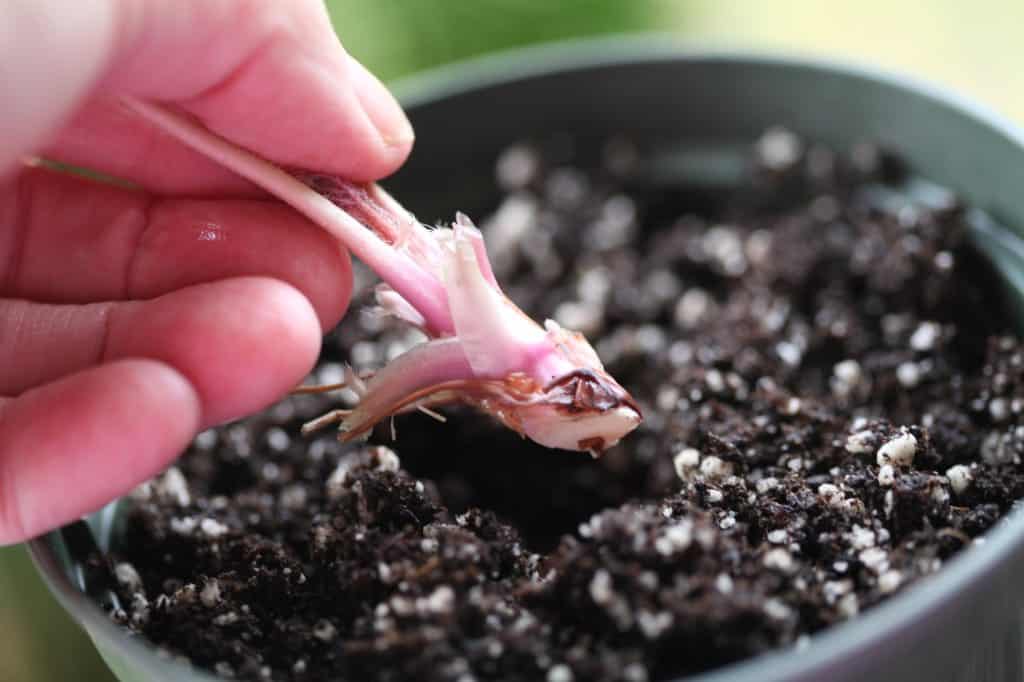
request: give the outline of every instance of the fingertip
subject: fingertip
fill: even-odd
[[[0,545],[18,542],[97,509],[160,471],[184,450],[199,427],[200,399],[188,380],[173,368],[159,361],[127,359],[77,373],[28,392],[5,404],[0,420]]]
[[[105,91],[175,104],[199,117],[209,129],[258,154],[283,165],[333,173],[358,181],[372,181],[393,173],[409,155],[414,135],[406,115],[388,89],[342,48],[322,2],[269,3],[233,0],[221,3],[134,2],[120,3],[119,20],[124,25],[103,84]],[[77,155],[96,159],[95,135],[77,143]],[[161,174],[144,167],[138,174],[154,182]],[[172,184],[182,185],[181,168],[169,172]],[[133,171],[133,160],[119,159],[119,165]],[[159,137],[155,143],[166,150],[174,147]],[[207,165],[191,163],[215,179]],[[148,157],[145,146],[135,152]],[[177,154],[185,162],[191,155]],[[67,153],[75,156],[75,144]]]
[[[169,406],[169,411],[175,416],[163,425],[164,433],[170,436],[173,441],[186,445],[199,430],[201,425],[202,409],[200,398],[195,388],[183,374],[172,366],[159,361],[139,358],[118,361],[106,367],[113,366],[125,374],[145,400],[153,403],[162,402]],[[155,475],[167,462],[159,459],[151,470]]]
[[[181,104],[213,131],[250,150],[282,165],[332,173],[357,181],[374,181],[391,174],[403,164],[411,151],[414,139],[413,130],[401,107],[385,86],[356,61],[344,56],[341,62],[321,59],[314,55],[304,55],[288,47],[265,50],[260,59],[244,64],[223,84]]]
[[[261,298],[265,304],[264,319],[260,324],[266,336],[280,341],[280,349],[287,352],[275,353],[276,357],[272,372],[268,374],[267,398],[271,401],[277,399],[300,381],[314,365],[320,352],[323,331],[316,311],[311,303],[297,288],[286,282],[261,278],[253,278],[252,284],[261,290]]]
[[[244,328],[225,326],[221,333],[234,334],[233,356],[222,365],[215,385],[205,377],[199,379],[205,386],[203,428],[254,413],[271,405],[300,383],[316,363],[320,351],[323,334],[317,313],[310,301],[295,287],[279,280],[250,277],[216,283],[225,289],[218,295],[249,302]],[[211,368],[196,368],[200,376]]]
[[[351,300],[353,284],[353,279],[351,259],[349,252],[343,248],[338,248],[333,251],[336,255],[335,267],[330,272],[340,274],[336,277],[328,279],[325,284],[326,291],[313,298],[309,299],[313,305],[319,321],[321,332],[321,336],[336,327],[348,311]],[[330,236],[325,233],[324,237],[330,240]]]
[[[322,333],[316,312],[307,298],[294,287],[278,280],[258,277],[241,277],[186,288],[153,300],[119,308],[111,319],[107,357],[152,357],[172,365],[188,378],[199,394],[203,411],[201,426],[206,427],[256,412],[282,397],[306,375],[318,356]]]
[[[379,161],[379,168],[373,170],[376,177],[367,179],[376,179],[392,173],[404,163],[412,149],[415,139],[414,129],[401,106],[388,88],[356,59],[350,57],[348,66],[350,83],[364,112],[379,133],[382,144],[378,151]]]

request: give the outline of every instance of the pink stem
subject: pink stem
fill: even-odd
[[[496,278],[486,250],[486,245],[481,232],[477,229],[466,215],[460,212],[456,217],[456,223],[469,229],[463,231],[464,235],[469,239],[473,249],[479,269],[485,280],[498,291],[501,292],[501,288]]]
[[[461,379],[474,379],[475,375],[466,358],[458,338],[449,337],[423,343],[398,356],[374,374],[367,384],[367,391],[345,423],[346,428],[355,431],[360,431],[365,423],[373,423],[394,412],[396,407],[408,396],[431,386]]]
[[[287,203],[336,237],[422,314],[431,332],[438,335],[453,333],[454,327],[448,309],[444,285],[407,255],[392,248],[341,208],[277,166],[219,137],[188,118],[159,106],[126,98],[128,106],[179,140],[256,184]]]

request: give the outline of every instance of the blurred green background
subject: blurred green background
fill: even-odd
[[[443,63],[517,45],[589,35],[646,31],[664,32],[695,43],[719,47],[761,48],[853,58],[925,76],[976,98],[1024,124],[1024,44],[1018,35],[1024,23],[1024,3],[1020,0],[852,0],[458,0],[328,0],[335,26],[349,51],[385,79],[392,79]],[[0,682],[39,682],[57,680],[108,682],[111,678],[84,637],[67,619],[37,580],[22,548],[0,548]]]

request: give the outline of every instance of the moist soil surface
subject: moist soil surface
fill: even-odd
[[[504,152],[495,167],[501,202],[483,223],[501,282],[526,312],[587,333],[614,376],[638,399],[646,417],[640,429],[602,457],[544,450],[468,410],[446,409],[447,424],[415,413],[380,427],[369,444],[341,446],[330,432],[302,438],[300,424],[344,402],[346,395],[295,396],[250,419],[203,433],[174,468],[132,493],[122,542],[100,562],[114,571],[120,604],[111,617],[173,656],[226,677],[255,680],[626,680],[666,680],[782,648],[814,646],[808,635],[851,618],[933,574],[995,524],[1024,492],[1024,350],[1013,336],[990,268],[967,247],[962,205],[939,187],[909,195],[902,165],[869,143],[834,151],[772,129],[751,148],[743,185],[726,191],[652,178],[643,152],[618,139],[607,143],[599,161],[584,163],[562,141],[520,144]],[[353,313],[327,341],[313,381],[337,382],[347,361],[360,371],[376,368],[420,338],[386,319]]]

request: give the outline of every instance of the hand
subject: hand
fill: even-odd
[[[320,229],[142,121],[117,102],[123,93],[174,104],[199,117],[206,126],[272,160],[361,180],[377,179],[395,170],[407,156],[414,137],[404,114],[383,86],[341,49],[320,1],[198,0],[0,0],[5,23],[0,33],[0,307],[0,465],[0,544],[23,540],[97,508],[161,470],[184,449],[198,430],[262,409],[296,385],[315,362],[322,332],[337,324],[348,303],[352,280],[348,255]],[[28,154],[95,169],[139,187],[116,186],[21,163]]]

